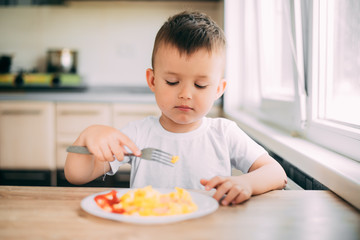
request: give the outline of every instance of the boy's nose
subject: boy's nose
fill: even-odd
[[[182,86],[179,93],[178,97],[181,99],[191,99],[191,88],[188,86]]]

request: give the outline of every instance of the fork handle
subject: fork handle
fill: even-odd
[[[67,147],[66,151],[71,153],[86,154],[92,154],[88,149],[87,147],[81,146],[72,146],[74,145]]]
[[[89,154],[89,155],[93,154],[88,150],[88,148],[84,146],[72,146],[74,145],[67,147],[66,151],[72,153],[85,154]],[[124,153],[124,156],[134,156],[134,154],[132,153]]]

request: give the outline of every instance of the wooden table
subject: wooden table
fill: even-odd
[[[103,188],[92,188],[78,187],[74,188],[56,187],[32,187],[0,186],[0,239],[95,239],[99,240],[118,239],[150,239],[163,240],[214,239],[218,240],[227,239],[326,239],[356,240],[360,239],[360,212],[329,191],[304,191],[284,190],[274,191],[255,197],[240,205],[227,207],[221,206],[216,212],[204,217],[171,224],[159,225],[139,225],[114,221],[95,217],[80,209],[80,201],[85,197],[91,194],[107,190]]]

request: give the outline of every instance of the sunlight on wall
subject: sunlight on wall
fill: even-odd
[[[12,7],[0,7],[0,54],[10,54],[14,55],[12,69],[14,73],[22,69],[30,71],[35,68],[42,72],[46,69],[45,65],[46,53],[48,49],[67,48],[78,51],[78,72],[88,85],[120,85],[145,86],[145,69],[151,66],[151,56],[153,44],[156,33],[161,25],[171,15],[184,10],[199,10],[207,13],[222,26],[223,22],[223,5],[219,2],[133,2],[122,2],[112,1],[102,2],[98,1],[88,2],[71,2],[65,6],[39,7],[30,6]]]

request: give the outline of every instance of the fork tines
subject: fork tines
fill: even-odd
[[[158,149],[154,149],[156,150],[153,150],[151,156],[151,160],[160,162],[164,164],[168,165],[172,167],[174,167],[174,164],[172,163],[171,162],[173,156],[170,154],[166,152],[162,151]]]

